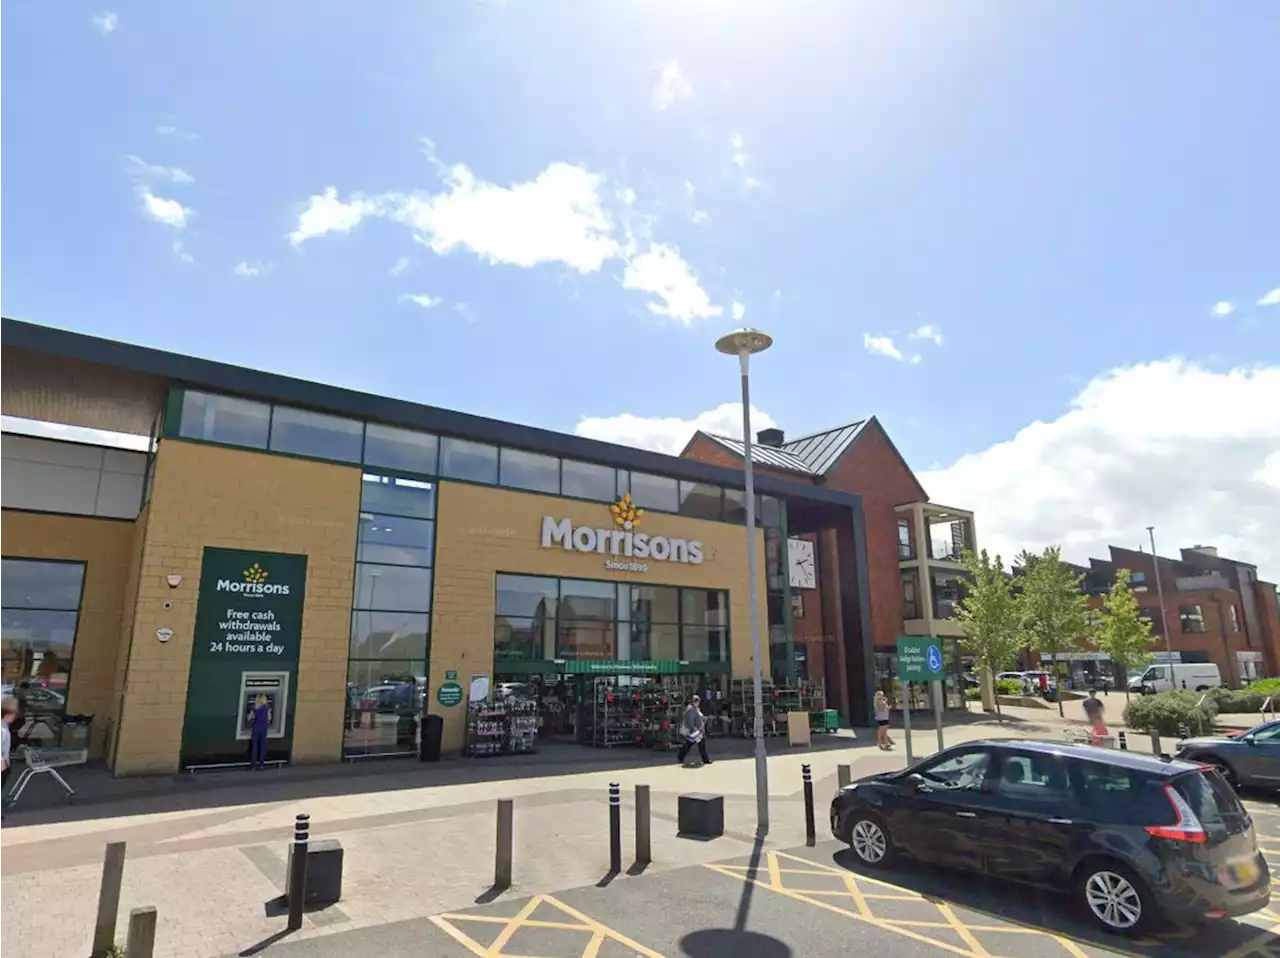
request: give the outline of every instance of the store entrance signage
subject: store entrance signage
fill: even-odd
[[[703,561],[702,543],[698,540],[652,535],[637,531],[645,512],[635,507],[628,494],[609,506],[613,527],[575,526],[569,518],[543,517],[541,529],[541,546],[546,549],[560,545],[564,550],[592,553],[615,558],[606,559],[606,567],[623,571],[647,571],[647,564],[641,560],[665,561],[700,565]]]
[[[639,675],[678,674],[683,663],[676,661],[632,660],[565,660],[559,670],[565,674],[610,675]]]

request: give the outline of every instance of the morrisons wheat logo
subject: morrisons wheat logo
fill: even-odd
[[[547,549],[559,544],[567,551],[592,552],[606,556],[606,567],[623,571],[647,571],[647,566],[641,562],[622,560],[651,560],[696,564],[704,562],[701,541],[650,535],[637,530],[646,511],[636,507],[628,493],[609,506],[613,528],[598,528],[586,525],[574,527],[570,520],[544,516],[541,531],[541,546]]]
[[[288,595],[291,587],[286,584],[268,583],[269,573],[257,562],[255,562],[241,574],[243,581],[235,581],[228,579],[218,579],[216,585],[216,590],[220,592],[234,592],[249,596],[276,595]]]

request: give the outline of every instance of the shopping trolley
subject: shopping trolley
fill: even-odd
[[[58,771],[59,768],[86,764],[88,752],[87,748],[39,748],[31,746],[22,746],[20,751],[26,764],[5,800],[6,804],[14,805],[26,787],[37,774],[50,774],[65,790],[69,802],[73,800],[75,792]]]

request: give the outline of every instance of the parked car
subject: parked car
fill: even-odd
[[[901,771],[871,776],[839,790],[830,808],[832,835],[849,845],[860,864],[886,866],[899,855],[1051,889],[1070,889],[1075,900],[1104,930],[1138,935],[1165,914],[1183,919],[1237,916],[1262,909],[1270,902],[1271,880],[1266,862],[1258,850],[1253,822],[1232,788],[1215,768],[1139,754],[1044,742],[982,741],[956,746]]]
[[[1211,764],[1235,787],[1247,787],[1280,788],[1280,720],[1265,723],[1241,734],[1190,738],[1178,743],[1176,756],[1187,761]]]
[[[1141,675],[1131,677],[1129,681],[1129,690],[1148,694],[1165,691],[1186,690],[1202,692],[1222,685],[1220,671],[1217,665],[1212,663],[1164,663],[1149,666]]]

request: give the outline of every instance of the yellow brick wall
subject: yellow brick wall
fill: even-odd
[[[20,512],[3,510],[1,535],[5,557],[78,560],[86,562],[84,589],[73,654],[67,711],[74,714],[94,714],[91,757],[100,757],[112,719],[114,701],[111,693],[127,586],[135,523],[129,521]]]
[[[336,761],[340,759],[361,469],[165,438],[159,444],[144,547],[115,772],[119,775],[173,772],[178,766],[189,674],[192,637],[204,546],[306,554],[308,562],[292,753],[297,763]],[[173,630],[172,640],[160,645],[154,635],[162,626]],[[168,587],[165,576],[176,573],[184,577],[178,589]]]
[[[496,572],[505,572],[728,590],[730,594],[730,641],[733,675],[747,677],[753,669],[749,616],[746,534],[742,526],[653,513],[644,516],[643,532],[702,541],[705,561],[699,565],[649,560],[647,573],[606,570],[603,555],[541,547],[542,517],[569,518],[574,526],[609,527],[611,520],[607,505],[444,481],[439,493],[430,666],[429,709],[445,717],[443,749],[453,752],[462,748],[465,732],[464,706],[441,708],[434,696],[447,670],[456,670],[465,689],[472,674],[493,675],[493,625]],[[768,650],[767,622],[764,610],[764,533],[756,531],[756,547],[760,584],[762,648]]]
[[[133,527],[129,555],[129,566],[118,633],[114,672],[111,691],[111,709],[112,721],[108,732],[104,751],[109,765],[114,765],[115,744],[118,739],[120,713],[127,677],[128,662],[134,621],[136,615],[138,588],[140,578],[142,557],[149,513],[149,505],[144,505]]]

